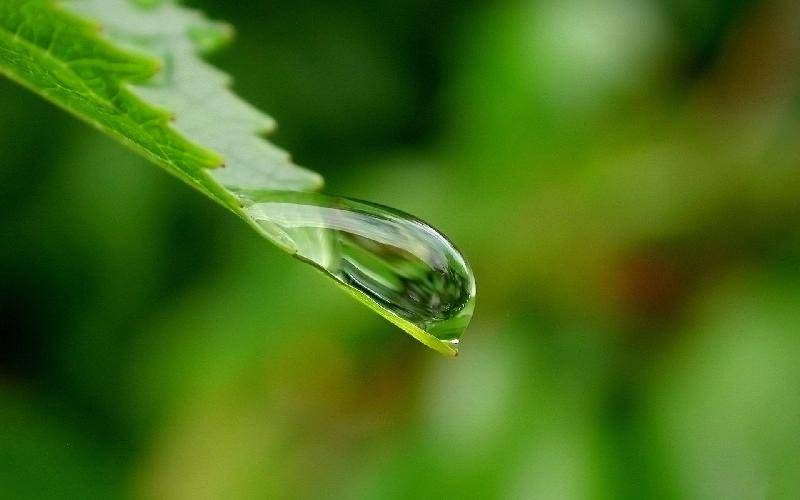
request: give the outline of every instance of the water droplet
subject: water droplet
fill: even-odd
[[[461,254],[446,237],[423,221],[399,211],[371,203],[313,193],[287,192],[269,192],[247,196],[246,211],[269,237],[298,258],[317,267],[333,278],[346,290],[388,319],[431,347],[452,354],[472,316],[475,296],[475,284],[472,272]]]

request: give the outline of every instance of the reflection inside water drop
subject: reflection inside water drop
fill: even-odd
[[[383,309],[413,324],[430,334],[455,345],[470,320],[474,306],[475,284],[473,275],[462,255],[442,234],[424,222],[407,214],[372,203],[311,193],[289,192],[270,192],[248,197],[249,204],[245,209],[271,237],[297,257],[318,267],[334,278],[342,285],[361,294]]]

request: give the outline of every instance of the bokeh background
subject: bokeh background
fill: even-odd
[[[800,498],[800,4],[795,1],[703,0],[557,0],[511,1],[336,0],[198,1],[187,2],[237,26],[238,41],[212,61],[235,76],[237,92],[275,117],[281,126],[273,140],[327,178],[327,192],[367,199],[410,211],[444,230],[468,256],[479,282],[476,314],[456,360],[441,358],[340,292],[321,275],[291,259],[222,209],[109,139],[6,80],[0,83],[0,498],[575,498]]]

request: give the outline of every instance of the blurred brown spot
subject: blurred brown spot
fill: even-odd
[[[662,323],[674,318],[684,303],[689,291],[686,266],[681,264],[677,257],[664,252],[651,250],[635,254],[623,259],[617,270],[613,292],[622,313],[633,322]]]
[[[746,19],[744,25],[732,36],[716,70],[701,93],[702,99],[723,117],[733,114],[743,116],[754,107],[779,104],[786,105],[786,100],[791,98],[799,76],[798,65],[800,50],[800,3],[792,0],[759,5]]]

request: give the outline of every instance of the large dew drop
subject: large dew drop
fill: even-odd
[[[244,208],[267,235],[298,258],[317,267],[336,280],[339,285],[376,311],[427,345],[447,354],[457,354],[455,346],[471,318],[475,299],[475,282],[472,272],[461,254],[446,237],[426,223],[405,213],[371,203],[313,193],[287,192],[271,192],[247,197],[250,204]]]

